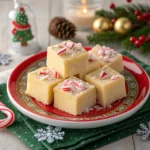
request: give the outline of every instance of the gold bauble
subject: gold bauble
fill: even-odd
[[[100,32],[107,31],[111,29],[112,29],[113,26],[111,21],[108,19],[103,17],[99,17],[101,18],[96,19],[93,24],[93,28],[95,32]]]
[[[132,28],[132,24],[130,20],[128,18],[122,17],[118,19],[117,19],[114,25],[114,29],[117,33],[124,34],[128,33],[131,29]]]

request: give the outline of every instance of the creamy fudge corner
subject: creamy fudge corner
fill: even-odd
[[[71,77],[58,84],[54,89],[54,107],[60,110],[64,111],[73,115],[78,115],[83,113],[86,109],[91,107],[95,105],[96,103],[96,91],[94,86],[77,78],[73,76],[74,77]]]
[[[51,66],[56,69],[56,71],[62,76],[60,77],[66,78],[74,75],[79,74],[79,72],[83,71],[83,69],[87,69],[88,63],[88,53],[83,47],[81,43],[75,43],[71,41],[65,41],[61,43],[60,44],[48,47],[47,60],[47,65],[48,67]]]
[[[52,68],[43,67],[41,68],[36,70],[32,72],[28,73],[27,80],[27,85],[26,94],[32,97],[34,97],[37,101],[42,102],[42,103],[47,105],[53,103],[54,94],[53,93],[53,89],[55,85],[63,80],[56,71]]]
[[[119,72],[123,71],[124,69],[123,63],[122,56],[121,54],[116,52],[116,51],[111,48],[103,46],[97,45],[93,47],[91,51],[88,52],[91,53],[93,57],[95,57],[99,62],[102,67],[105,66],[106,66],[110,67]]]
[[[126,92],[125,81],[124,76],[120,74],[116,71],[113,69],[109,67],[104,67],[100,69],[89,74],[85,76],[86,81],[90,83],[91,84],[95,85],[97,93],[98,102],[104,107],[108,106],[109,105],[117,100],[122,98],[126,96]]]

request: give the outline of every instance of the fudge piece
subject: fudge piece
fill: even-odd
[[[118,53],[112,49],[108,47],[97,45],[94,47],[93,47],[91,51],[88,52],[90,53],[94,56],[93,57],[99,61],[101,66],[103,67],[104,66],[108,66],[119,72],[123,71],[124,69],[122,57],[123,56],[119,53]]]
[[[104,107],[108,106],[109,105],[117,100],[122,98],[126,96],[125,80],[123,75],[120,74],[113,69],[109,67],[104,67],[100,69],[89,74],[85,76],[86,81],[92,84],[96,87],[98,102],[100,104]]]
[[[32,72],[28,73],[27,80],[27,85],[26,94],[33,97],[37,100],[47,105],[53,103],[53,95],[54,97],[53,90],[54,86],[60,82],[64,80],[63,79],[59,77],[58,73],[52,68],[43,67],[39,69]]]
[[[48,67],[51,66],[56,69],[56,70],[60,75],[61,77],[65,78],[78,74],[84,69],[86,69],[88,64],[88,52],[82,47],[81,43],[75,43],[71,41],[67,41],[60,43],[60,44],[48,47],[47,60],[47,65]]]
[[[77,78],[73,76],[74,77],[71,77],[58,84],[54,89],[54,107],[60,110],[64,111],[73,115],[78,115],[85,111],[86,109],[91,107],[95,105],[96,103],[96,91],[94,86]]]
[[[88,62],[88,66],[86,70],[83,70],[83,71],[79,73],[79,78],[83,80],[85,80],[85,75],[90,73],[94,71],[99,69],[100,67],[99,61],[93,58],[91,54],[89,54]]]

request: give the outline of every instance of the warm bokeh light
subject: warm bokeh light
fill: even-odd
[[[86,4],[86,0],[81,0],[82,5],[83,4]]]
[[[87,9],[85,7],[83,10],[84,15],[85,14],[87,13]]]

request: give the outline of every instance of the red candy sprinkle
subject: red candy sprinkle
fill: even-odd
[[[105,72],[102,70],[100,73],[100,79],[102,80],[110,76]]]
[[[57,55],[60,55],[66,52],[66,48],[63,48],[57,52]]]
[[[63,89],[61,90],[67,91],[71,91],[71,87],[66,85],[65,85],[61,87]]]
[[[54,78],[58,78],[59,76],[58,72],[53,69],[52,71]]]
[[[133,0],[125,0],[129,3]]]
[[[76,82],[74,80],[73,83],[79,90],[83,90],[83,87]]]
[[[72,48],[76,45],[72,42],[68,42],[65,44],[67,46],[65,47]]]
[[[40,75],[48,75],[48,72],[40,71]]]

